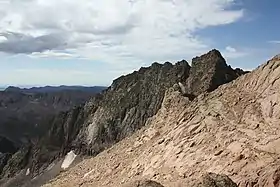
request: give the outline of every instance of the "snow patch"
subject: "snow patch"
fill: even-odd
[[[30,169],[29,167],[26,171],[26,175],[27,177],[30,173]]]
[[[70,168],[68,167],[72,164],[76,157],[77,155],[73,152],[75,151],[70,151],[65,157],[65,158],[61,166],[62,169],[65,169]]]
[[[179,81],[179,86],[181,90],[182,93],[185,94],[186,94],[186,89],[184,85],[180,82]]]

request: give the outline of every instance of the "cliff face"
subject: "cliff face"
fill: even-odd
[[[160,107],[166,90],[178,82],[182,82],[189,73],[190,67],[185,60],[174,65],[170,63],[161,64],[155,63],[150,67],[146,68],[141,68],[140,70],[126,76],[123,76],[115,80],[109,88],[103,93],[93,98],[83,106],[74,108],[73,110],[59,114],[51,123],[51,128],[47,136],[43,138],[37,147],[33,165],[33,170],[38,172],[40,167],[46,160],[41,160],[42,157],[46,158],[47,151],[50,161],[58,155],[63,155],[71,150],[75,150],[78,153],[86,155],[95,155],[124,138],[130,135],[137,130],[144,126],[148,118],[156,114]]]
[[[79,133],[75,142],[83,142],[90,152],[89,155],[94,155],[109,147],[114,143],[130,135],[138,129],[144,126],[148,118],[156,114],[160,107],[166,90],[175,84],[184,80],[185,76],[189,74],[190,66],[185,62],[181,62],[174,65],[167,63],[163,64],[163,65],[155,63],[150,68],[142,68],[138,71],[126,76],[120,78],[114,81],[112,85],[103,96],[98,105],[95,112],[90,114],[83,129]]]
[[[236,78],[242,73],[238,73],[226,65],[224,60],[220,53],[215,50],[207,54],[193,60],[193,65],[191,68],[185,60],[179,62],[174,65],[168,62],[164,64],[153,63],[150,67],[143,68],[128,75],[116,79],[108,89],[101,94],[94,97],[83,105],[66,112],[61,113],[49,122],[50,128],[47,134],[38,142],[30,142],[34,145],[30,147],[31,155],[25,168],[31,168],[32,175],[35,176],[42,172],[42,168],[46,168],[55,160],[62,157],[71,150],[83,155],[89,155],[94,156],[123,139],[131,135],[137,130],[146,125],[148,119],[157,114],[162,105],[165,93],[168,89],[173,88],[189,96],[195,96],[206,91],[211,91],[220,85],[228,82]],[[13,161],[10,161],[10,166],[6,167],[5,173],[9,173],[13,165]]]

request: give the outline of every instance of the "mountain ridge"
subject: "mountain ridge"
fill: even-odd
[[[160,186],[171,187],[199,186],[206,187],[226,187],[230,186],[249,187],[278,187],[280,176],[279,138],[280,100],[280,59],[275,57],[265,64],[227,84],[222,85],[212,92],[201,94],[192,101],[185,97],[174,87],[169,89],[166,93],[160,109],[155,116],[149,119],[144,127],[131,136],[127,138],[93,158],[86,159],[68,171],[62,173],[45,187],[64,187],[70,184],[74,186],[98,186],[116,187],[120,186],[135,187],[140,183],[134,181],[151,180],[156,181]],[[200,181],[198,179],[204,176],[205,172],[217,173],[221,176],[228,175],[236,184],[229,181],[227,177],[221,177],[209,174]]]
[[[4,89],[3,91],[8,92],[13,92],[32,93],[49,93],[53,92],[70,91],[78,91],[95,93],[99,93],[107,88],[108,87],[100,86],[87,87],[85,86],[69,86],[61,85],[59,86],[47,86],[39,87],[23,88],[12,86],[10,86]]]
[[[201,64],[206,64],[206,66],[190,66],[187,61],[183,60],[175,64],[167,63],[161,64],[157,63],[153,63],[150,67],[142,68],[132,73],[114,80],[111,86],[103,92],[94,97],[83,105],[77,107],[67,112],[62,112],[49,122],[51,124],[49,132],[42,138],[28,149],[24,148],[20,153],[25,160],[26,165],[18,165],[13,163],[18,163],[17,158],[12,158],[4,168],[2,178],[6,178],[18,174],[18,167],[24,169],[28,168],[29,177],[35,177],[41,175],[53,163],[64,157],[66,153],[72,150],[81,155],[95,156],[127,137],[131,136],[140,129],[146,126],[148,120],[157,114],[161,107],[167,90],[173,88],[183,95],[188,96],[183,98],[192,100],[202,93],[210,91],[209,88],[216,88],[221,85],[232,81],[245,72],[233,70],[231,67],[226,65],[225,61],[219,52],[214,50],[204,55],[193,60],[195,61],[200,58]],[[195,83],[197,79],[201,78],[201,72],[204,77],[204,81],[199,82],[194,86],[188,87],[188,82]],[[224,63],[224,66],[215,66],[221,62]],[[218,82],[213,80],[219,80]]]

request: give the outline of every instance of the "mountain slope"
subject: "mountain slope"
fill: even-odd
[[[280,58],[276,57],[252,72],[247,74],[228,84],[221,86],[210,94],[202,94],[191,101],[172,88],[166,94],[161,108],[156,115],[147,121],[146,126],[131,136],[93,158],[85,160],[70,170],[65,172],[46,186],[56,187],[73,186],[125,186],[137,180],[146,178],[158,181],[166,187],[181,186],[187,187],[195,186],[204,172],[212,172],[229,175],[240,187],[278,187],[280,176],[280,152],[279,148],[280,136],[280,128],[279,124],[280,118]]]

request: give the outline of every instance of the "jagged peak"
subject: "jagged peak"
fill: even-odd
[[[193,58],[189,77],[186,82],[187,89],[188,95],[196,96],[206,91],[211,91],[215,90],[219,86],[229,82],[235,79],[239,76],[243,74],[243,70],[239,69],[235,71],[231,67],[227,65],[225,60],[221,54],[217,49],[214,49],[203,55]]]
[[[179,61],[174,65],[181,66],[182,65],[187,67],[191,68],[191,67],[188,62],[184,59]]]
[[[211,62],[210,60],[206,61],[202,60],[205,59],[220,59],[220,61],[216,61],[220,63],[226,64],[226,62],[219,50],[215,49],[213,49],[207,53],[200,56],[196,56],[196,57],[192,59],[192,66],[194,66],[198,65],[202,63],[207,63]]]

